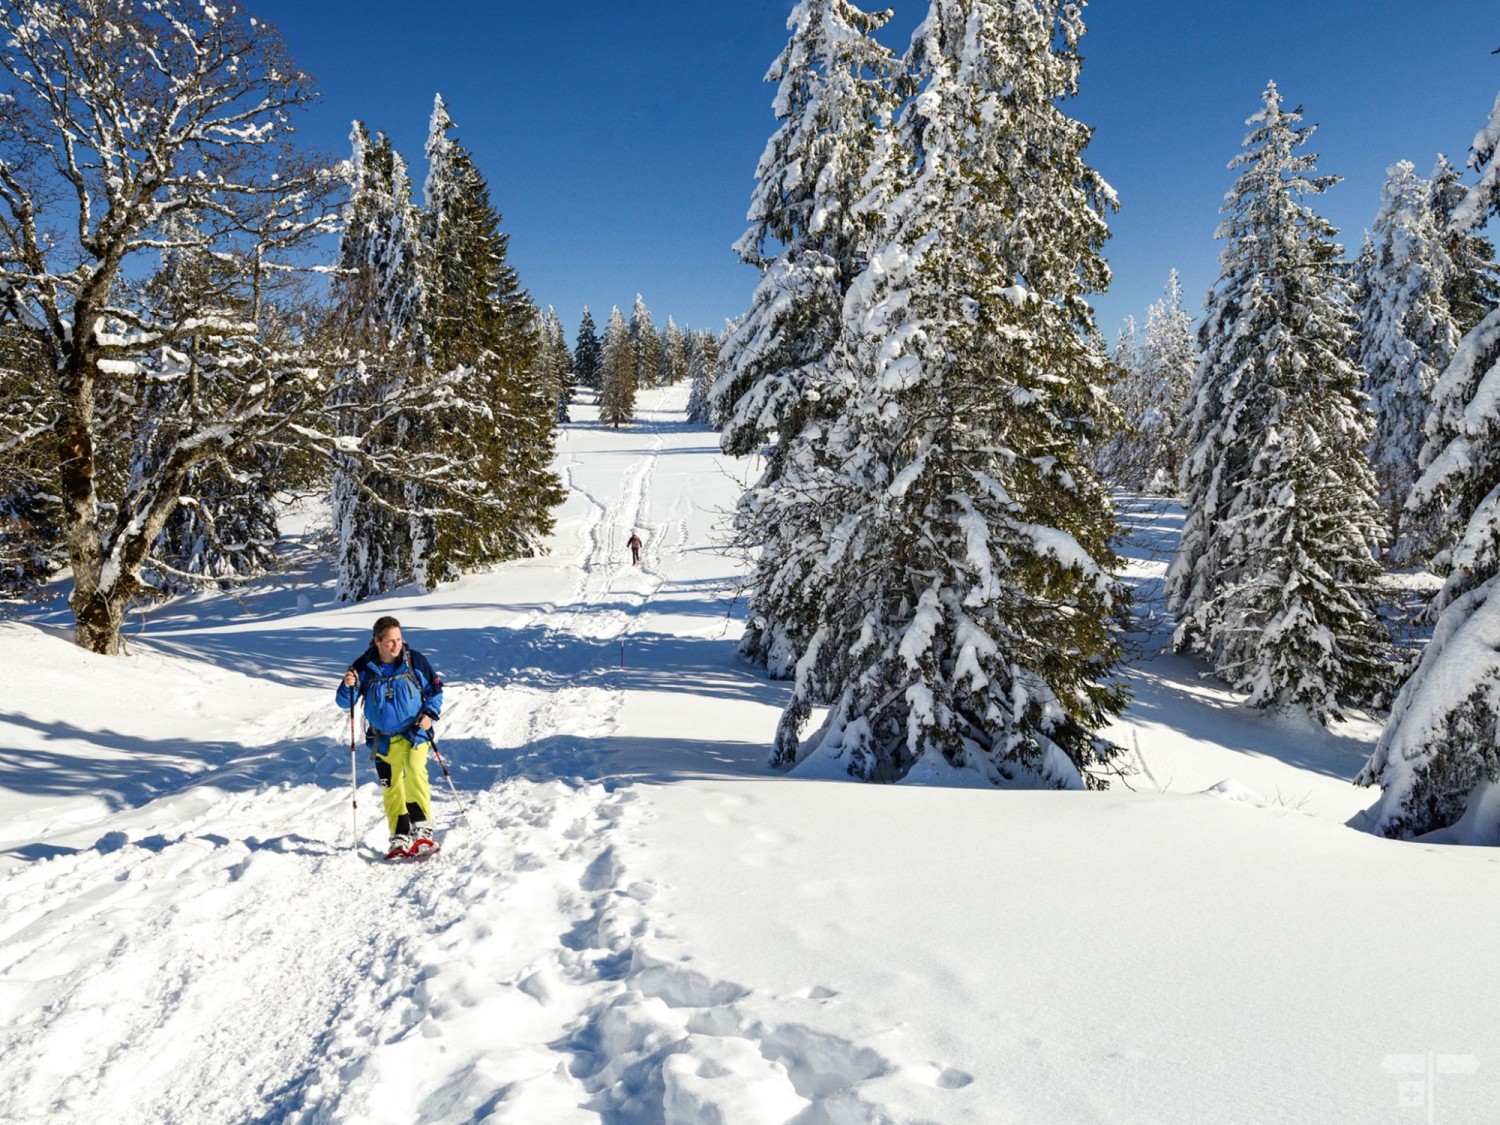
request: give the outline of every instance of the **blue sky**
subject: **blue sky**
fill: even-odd
[[[384,0],[245,0],[251,13],[277,23],[298,63],[317,77],[323,100],[299,123],[306,143],[343,155],[354,117],[388,134],[413,167],[420,189],[423,145],[434,92],[442,93],[504,216],[513,263],[537,303],[556,306],[572,339],[585,303],[601,327],[612,304],[627,308],[639,291],[658,322],[713,329],[745,308],[756,277],[729,249],[742,232],[756,162],[775,124],[765,72],[784,44],[791,0],[586,0],[562,4],[453,0],[430,6]],[[1095,302],[1107,338],[1159,297],[1172,267],[1182,274],[1187,307],[1196,315],[1217,272],[1219,206],[1233,179],[1225,165],[1238,150],[1267,80],[1275,79],[1289,105],[1304,104],[1323,171],[1345,177],[1318,205],[1353,252],[1374,215],[1387,166],[1404,157],[1426,175],[1440,150],[1461,164],[1500,87],[1500,6],[1493,0],[1098,0],[1088,7],[1082,94],[1068,111],[1097,129],[1089,158],[1121,195],[1107,251],[1116,283]],[[892,0],[896,13],[885,39],[901,49],[926,10],[925,0]]]

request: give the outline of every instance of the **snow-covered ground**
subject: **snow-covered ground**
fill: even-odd
[[[1186,659],[1155,654],[1150,621],[1133,678],[1138,701],[1116,730],[1135,766],[1106,793],[998,792],[932,785],[871,786],[770,773],[763,760],[786,689],[736,662],[735,564],[714,543],[746,467],[721,461],[713,434],[682,423],[683,391],[647,392],[637,425],[610,431],[582,407],[561,439],[559,465],[570,490],[550,553],[427,594],[414,589],[352,607],[333,605],[327,571],[311,566],[245,593],[185,598],[131,623],[128,657],[97,658],[71,646],[61,606],[11,607],[0,629],[9,672],[0,723],[0,1122],[778,1123],[953,1122],[1491,1122],[1500,1106],[1500,900],[1497,850],[1390,843],[1345,826],[1375,795],[1350,785],[1378,730],[1355,722],[1336,733],[1246,712]],[[426,865],[388,866],[372,858],[386,835],[371,767],[359,752],[358,849],[353,846],[348,715],[332,703],[336,680],[386,612],[448,680],[441,743],[469,821],[433,768],[444,852]],[[1168,507],[1131,505],[1130,575],[1149,604],[1180,517]],[[630,567],[625,541],[635,527],[646,542],[642,567]]]

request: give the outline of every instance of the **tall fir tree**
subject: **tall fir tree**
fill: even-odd
[[[1468,196],[1468,187],[1461,182],[1461,172],[1444,156],[1440,154],[1432,174],[1430,200],[1438,227],[1445,234],[1447,254],[1451,267],[1445,294],[1448,306],[1461,336],[1466,335],[1492,310],[1500,305],[1500,264],[1496,264],[1494,244],[1483,234],[1483,229],[1459,228],[1453,221],[1455,212]]]
[[[564,423],[570,421],[570,407],[577,384],[572,351],[568,347],[560,318],[553,307],[549,307],[538,323],[539,348],[537,353],[538,377],[542,384],[550,388],[556,399],[557,423]]]
[[[687,352],[687,337],[676,324],[674,319],[669,316],[667,326],[663,333],[662,354],[662,381],[664,385],[673,385],[687,378],[688,361]]]
[[[711,391],[719,376],[719,340],[712,332],[704,330],[689,333],[687,338],[688,378],[690,390],[686,411],[688,422],[713,426],[717,421],[713,414]]]
[[[1500,302],[1493,248],[1473,214],[1469,189],[1459,182],[1459,173],[1441,156],[1433,176],[1432,205],[1442,231],[1451,268],[1445,294],[1455,325],[1466,341],[1432,385],[1417,464],[1420,475],[1467,430],[1466,412],[1491,358],[1471,334]],[[1403,534],[1398,546],[1400,561],[1425,560],[1439,575],[1446,575],[1451,567],[1451,549],[1463,533],[1477,496],[1467,493],[1455,497],[1446,488],[1410,495],[1407,510],[1401,515]]]
[[[422,296],[418,267],[418,210],[411,198],[411,181],[404,162],[383,134],[372,140],[364,124],[356,121],[351,139],[350,192],[333,282],[334,330],[346,362],[335,381],[335,398],[344,408],[340,413],[341,438],[359,445],[368,458],[340,455],[332,478],[332,514],[336,540],[337,599],[358,601],[399,587],[414,580],[415,564],[405,479],[394,465],[417,423],[412,412],[389,405],[403,384],[417,376],[420,358],[416,327],[420,320]],[[371,465],[369,455],[388,464],[384,471]]]
[[[600,370],[602,347],[590,309],[586,306],[583,311],[574,349],[574,369],[578,384],[591,390],[598,391],[601,387]]]
[[[866,262],[873,215],[858,208],[868,191],[866,178],[886,135],[897,100],[898,59],[872,36],[891,18],[891,12],[866,13],[845,0],[802,0],[788,17],[789,42],[765,77],[778,86],[773,108],[779,123],[760,160],[749,213],[750,227],[735,246],[742,260],[763,270],[749,313],[737,321],[724,340],[721,379],[713,394],[727,420],[722,439],[726,452],[741,456],[760,447],[771,434],[792,434],[799,427],[798,412],[819,399],[807,386],[839,337],[842,296]]]
[[[1086,296],[1109,283],[1101,251],[1114,194],[1083,158],[1090,131],[1058,104],[1077,92],[1083,29],[1078,5],[1017,0],[935,0],[912,40],[910,63],[920,90],[901,118],[898,142],[876,170],[869,214],[886,216],[881,243],[849,291],[831,382],[842,388],[843,410],[827,423],[825,439],[796,448],[777,487],[761,497],[788,526],[786,560],[767,595],[776,620],[811,619],[811,636],[797,664],[793,700],[781,719],[773,760],[785,763],[816,753],[826,767],[873,780],[966,766],[991,783],[1066,787],[1103,786],[1100,770],[1116,750],[1096,732],[1124,704],[1124,690],[1113,678],[1124,589],[1112,575],[1114,524],[1106,491],[1083,461],[1079,441],[1101,414],[1106,359],[1088,344],[1093,315]],[[817,703],[829,704],[828,718],[808,744],[799,746],[798,732]]]
[[[762,503],[758,493],[776,489],[784,466],[799,443],[821,441],[820,419],[836,411],[835,397],[820,390],[840,330],[842,299],[864,265],[875,215],[859,208],[869,189],[866,178],[887,135],[897,96],[898,60],[872,36],[889,20],[891,12],[867,13],[845,0],[802,0],[788,17],[789,41],[765,78],[778,86],[773,108],[779,123],[760,160],[748,218],[751,225],[735,247],[742,260],[762,270],[749,311],[730,328],[720,352],[720,375],[704,411],[721,421],[723,450],[741,457],[772,443],[760,483],[741,500],[735,523],[738,545],[754,558],[749,617],[740,652],[778,677],[788,676],[806,640],[793,623],[774,618],[770,599],[757,593],[779,583],[775,572],[787,554],[774,508]]]
[[[1199,359],[1191,317],[1182,306],[1183,294],[1176,269],[1170,272],[1164,298],[1148,308],[1140,354],[1140,374],[1149,404],[1137,420],[1137,430],[1146,449],[1142,478],[1144,486],[1155,491],[1175,491],[1186,454],[1185,442],[1180,433],[1184,409]]]
[[[637,293],[632,309],[628,324],[634,357],[634,388],[658,384],[661,365],[661,337],[654,325],[651,314],[641,295]]]
[[[600,417],[603,422],[617,429],[623,424],[633,421],[637,386],[636,349],[625,320],[618,307],[613,307],[605,332],[599,369],[601,386],[599,398]]]
[[[1143,486],[1145,448],[1138,426],[1140,419],[1151,406],[1142,377],[1139,333],[1134,316],[1127,316],[1110,353],[1114,369],[1108,392],[1110,400],[1116,409],[1119,427],[1091,451],[1091,461],[1096,471],[1112,485],[1138,489]]]
[[[1211,295],[1202,334],[1204,349],[1185,425],[1192,452],[1185,467],[1188,519],[1168,576],[1169,605],[1179,618],[1174,644],[1202,653],[1254,706],[1304,709],[1324,723],[1341,716],[1345,701],[1372,699],[1383,683],[1388,661],[1388,647],[1375,613],[1380,527],[1373,478],[1364,452],[1370,432],[1352,353],[1336,230],[1300,200],[1324,192],[1338,178],[1316,175],[1316,154],[1298,152],[1312,133],[1271,82],[1240,153],[1229,166],[1242,170],[1223,207],[1221,274]]]
[[[1401,514],[1416,475],[1433,385],[1456,349],[1460,334],[1447,301],[1453,267],[1433,199],[1434,184],[1419,178],[1410,162],[1400,161],[1389,170],[1380,208],[1357,267],[1355,300],[1357,355],[1374,421],[1369,450],[1394,561],[1403,562],[1421,551],[1421,528],[1414,528],[1403,536]]]
[[[413,528],[420,576],[428,585],[501,560],[535,554],[553,525],[552,509],[563,500],[562,485],[550,467],[555,453],[556,394],[539,379],[535,357],[539,345],[536,310],[507,261],[508,236],[499,230],[500,216],[492,206],[488,186],[466,149],[449,135],[455,125],[438,96],[429,129],[422,240],[423,325],[428,362],[435,371],[461,373],[454,409],[429,412],[414,438],[414,456],[429,448],[472,465],[470,479],[452,482],[442,515],[421,518]],[[476,410],[489,420],[485,426],[473,426],[468,416]]]
[[[1390,719],[1358,782],[1381,787],[1383,794],[1366,816],[1367,826],[1388,836],[1410,838],[1452,826],[1469,813],[1479,817],[1496,807],[1483,796],[1500,780],[1500,597],[1496,597],[1500,574],[1500,309],[1492,309],[1463,339],[1434,391],[1434,417],[1453,434],[1443,445],[1434,440],[1440,432],[1429,420],[1430,449],[1424,450],[1425,470],[1411,492],[1411,510],[1433,509],[1460,532],[1445,558],[1446,579],[1432,606],[1437,616],[1433,635],[1395,701]],[[1488,122],[1476,137],[1470,161],[1480,180],[1453,210],[1452,240],[1472,237],[1500,207],[1500,101],[1498,97]],[[1490,823],[1473,825],[1492,839],[1500,830],[1490,811]]]

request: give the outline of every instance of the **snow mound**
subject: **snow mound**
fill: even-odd
[[[900,782],[905,785],[991,790],[996,788],[982,773],[968,766],[956,766],[950,763],[939,754],[925,754],[912,768]]]

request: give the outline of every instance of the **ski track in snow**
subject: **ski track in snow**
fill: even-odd
[[[646,441],[611,487],[564,446],[558,462],[566,483],[589,507],[553,555],[577,560],[573,602],[518,615],[508,628],[542,628],[549,646],[590,646],[573,658],[578,674],[557,685],[456,683],[449,692],[442,742],[507,752],[493,788],[465,793],[475,828],[465,827],[437,770],[432,783],[448,846],[421,866],[378,863],[385,828],[361,752],[361,849],[349,849],[348,749],[310,751],[299,775],[282,760],[247,791],[214,787],[214,772],[192,778],[196,812],[164,798],[152,835],[106,834],[94,848],[25,865],[9,875],[0,933],[0,1046],[13,1078],[0,1093],[0,1121],[255,1122],[864,1122],[884,1119],[867,1096],[889,1079],[961,1087],[968,1077],[935,1065],[928,1074],[904,1073],[874,1048],[846,1041],[786,1016],[829,997],[769,998],[699,972],[651,906],[659,888],[633,878],[622,859],[640,795],[609,774],[608,754],[624,698],[593,661],[600,641],[621,640],[639,624],[664,582],[663,564],[689,545],[685,493],[653,501],[652,487],[664,441],[656,395],[626,442]],[[337,746],[346,735],[325,704],[295,716],[276,715],[240,732],[246,746]],[[633,527],[645,538],[641,568],[630,566],[625,540]]]

